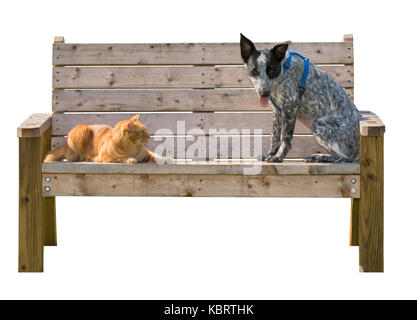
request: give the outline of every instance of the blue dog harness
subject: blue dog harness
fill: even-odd
[[[304,60],[304,68],[299,88],[301,97],[304,94],[309,70],[309,59],[294,51],[290,50],[288,50],[289,56],[284,65],[283,66],[283,74],[285,75],[286,71],[287,72],[291,65],[292,56],[294,55],[298,56]]]
[[[309,68],[310,64],[309,59],[294,51],[290,50],[286,51],[288,52],[289,56],[283,66],[283,75],[285,75],[291,65],[292,56],[294,55],[298,56],[304,60],[304,68],[301,81],[299,87],[299,92],[300,98],[302,97],[305,91],[306,83],[309,71]],[[273,98],[269,98],[274,107],[280,111],[281,112],[282,110],[276,103]]]

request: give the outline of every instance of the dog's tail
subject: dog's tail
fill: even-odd
[[[67,143],[65,143],[65,144],[59,147],[54,150],[50,151],[46,156],[44,160],[44,162],[60,161],[66,158],[67,150]]]

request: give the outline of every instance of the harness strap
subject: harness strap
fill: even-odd
[[[278,106],[274,99],[271,97],[270,96],[270,101],[275,108],[281,113],[282,112],[282,108]]]
[[[290,50],[288,50],[289,56],[285,62],[283,66],[283,75],[287,72],[291,65],[292,56],[295,55],[301,57],[304,61],[304,68],[299,88],[300,99],[302,97],[305,91],[307,78],[308,76],[310,63],[309,59],[294,51]],[[280,112],[282,112],[282,108],[278,106],[278,105],[275,100],[271,97],[270,96],[270,100],[273,106]]]
[[[289,56],[283,66],[283,74],[285,75],[286,71],[287,72],[291,65],[292,56],[295,55],[301,57],[304,61],[304,68],[301,81],[299,87],[300,93],[300,97],[304,94],[309,70],[309,66],[310,64],[309,59],[294,51],[290,50],[288,50]]]

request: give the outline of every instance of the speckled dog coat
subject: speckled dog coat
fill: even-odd
[[[305,160],[309,162],[354,162],[359,160],[359,122],[361,115],[340,84],[329,75],[314,64],[310,63],[305,92],[301,96],[299,88],[304,68],[304,61],[301,57],[294,55],[289,69],[284,75],[283,66],[288,56],[288,43],[280,44],[270,49],[257,50],[250,40],[241,35],[241,53],[249,76],[262,102],[271,97],[279,108],[273,106],[273,127],[270,147],[268,151],[262,155],[262,159],[271,162],[282,162],[291,148],[296,118],[311,129],[318,143],[332,153],[328,155],[310,155]]]

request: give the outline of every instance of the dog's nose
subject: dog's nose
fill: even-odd
[[[270,95],[270,91],[264,91],[261,95],[262,98],[268,98]]]

